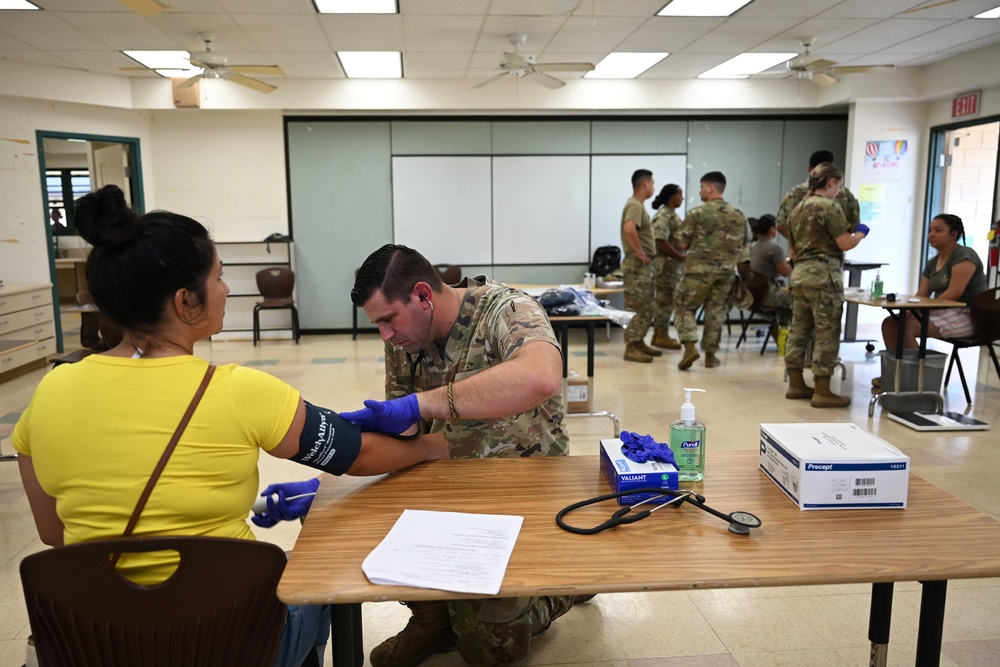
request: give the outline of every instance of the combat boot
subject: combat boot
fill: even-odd
[[[681,345],[679,341],[670,337],[669,332],[664,329],[655,329],[651,343],[654,347],[672,350],[677,350],[681,349]]]
[[[644,363],[652,363],[652,356],[645,353],[638,343],[627,343],[624,354],[623,360]]]
[[[837,395],[831,392],[830,387],[830,377],[815,377],[815,387],[811,402],[812,407],[822,408],[833,407],[846,407],[850,405],[851,401],[850,397]]]
[[[683,342],[684,348],[682,358],[678,364],[678,368],[681,370],[687,370],[696,360],[700,358],[700,355],[696,348],[696,342]]]
[[[644,340],[639,340],[638,344],[641,350],[649,356],[652,357],[658,357],[662,356],[662,351],[654,348],[646,344]]]
[[[802,370],[794,370],[788,369],[789,381],[789,385],[785,395],[786,399],[806,399],[811,398],[814,394],[814,390],[805,383],[803,372]]]
[[[372,650],[368,660],[373,667],[416,667],[431,655],[448,651],[457,645],[452,629],[447,603],[442,601],[432,602],[407,602],[406,605],[411,609],[412,615],[404,629],[396,635],[384,641]]]
[[[721,362],[715,354],[709,351],[706,355],[704,364],[706,368],[714,368],[720,366]]]

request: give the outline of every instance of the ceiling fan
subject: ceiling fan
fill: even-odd
[[[202,78],[225,79],[241,85],[246,86],[263,93],[270,93],[278,87],[245,75],[251,74],[262,75],[283,76],[284,72],[280,67],[272,65],[229,65],[227,57],[219,52],[212,51],[211,45],[215,35],[211,33],[199,33],[199,37],[205,42],[205,51],[192,53],[189,60],[192,66],[200,68],[204,71],[179,84],[178,88],[185,88],[193,85]]]
[[[815,37],[799,37],[804,52],[800,55],[785,62],[783,72],[777,72],[783,77],[794,77],[801,81],[810,81],[815,84],[823,87],[832,85],[838,82],[837,74],[848,74],[889,72],[895,70],[895,65],[840,66],[834,61],[821,58],[813,58],[810,53],[810,48],[814,42]]]
[[[527,41],[527,34],[511,34],[506,37],[515,50],[503,53],[503,59],[499,66],[500,72],[492,77],[471,87],[478,88],[485,86],[505,77],[522,78],[530,80],[552,89],[556,89],[564,86],[565,82],[546,73],[564,71],[591,71],[596,67],[590,62],[536,63],[535,55],[520,52],[521,46]]]

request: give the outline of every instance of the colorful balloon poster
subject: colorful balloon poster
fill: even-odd
[[[866,142],[865,169],[885,171],[898,169],[906,159],[909,143],[905,140],[877,140]]]

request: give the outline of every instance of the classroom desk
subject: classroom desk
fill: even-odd
[[[708,459],[705,482],[689,485],[705,495],[707,503],[724,512],[743,510],[759,515],[763,525],[744,537],[730,533],[724,522],[692,507],[665,508],[640,522],[588,537],[565,532],[555,525],[555,514],[568,504],[609,492],[596,456],[470,459],[429,462],[384,477],[361,480],[325,476],[278,586],[278,597],[289,604],[335,604],[337,609],[333,643],[337,667],[358,667],[363,661],[360,602],[456,599],[478,597],[433,589],[369,584],[360,563],[385,536],[404,509],[482,513],[515,512],[525,518],[498,597],[863,583],[873,583],[869,634],[875,654],[886,657],[893,582],[918,581],[923,584],[916,664],[921,667],[938,665],[947,579],[1000,577],[1000,522],[911,474],[907,509],[800,511],[758,468],[758,449],[714,452]],[[609,517],[617,505],[602,503],[570,514],[571,525],[596,525]],[[526,500],[513,506],[500,500],[513,496]],[[572,558],[552,558],[553,554],[573,554]]]
[[[887,264],[886,263],[876,262],[858,262],[845,259],[843,268],[848,274],[848,287],[861,287],[861,275],[863,271],[878,268]],[[849,301],[845,310],[846,313],[843,342],[856,342],[857,321],[858,311],[858,304]]]
[[[868,410],[868,417],[873,417],[875,405],[885,396],[934,397],[938,412],[943,408],[943,398],[940,391],[922,391],[925,366],[927,335],[929,320],[929,311],[933,309],[963,307],[967,304],[960,302],[898,294],[896,300],[892,303],[883,297],[877,298],[858,296],[844,297],[848,303],[884,308],[899,323],[895,353],[896,359],[893,392],[879,392],[870,399]],[[917,391],[900,391],[905,334],[900,318],[908,311],[912,312],[922,325],[919,340]],[[908,299],[919,299],[911,303]]]

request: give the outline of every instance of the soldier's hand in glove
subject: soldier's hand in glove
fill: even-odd
[[[385,401],[379,401],[370,399],[363,401],[366,407],[360,410],[340,413],[341,417],[359,426],[361,431],[376,431],[397,434],[402,433],[421,420],[421,416],[416,394],[409,395]]]
[[[306,481],[280,483],[270,485],[260,494],[264,500],[258,500],[254,506],[254,514],[251,518],[252,522],[259,527],[268,528],[272,527],[280,521],[299,519],[305,516],[308,512],[321,482],[317,477]]]

